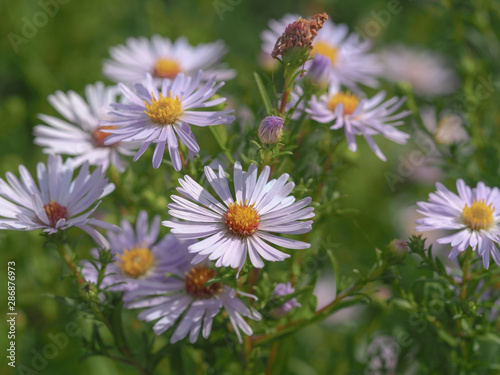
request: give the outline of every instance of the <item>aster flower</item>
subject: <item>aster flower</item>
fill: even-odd
[[[0,229],[21,230],[34,230],[41,229],[45,232],[51,234],[75,226],[87,232],[100,247],[108,248],[110,243],[93,226],[102,227],[106,229],[117,229],[116,227],[103,221],[90,217],[101,203],[96,201],[112,192],[114,188],[113,184],[109,183],[102,168],[97,168],[90,174],[88,162],[82,166],[76,178],[73,179],[74,169],[70,160],[63,164],[61,156],[49,155],[47,166],[43,163],[38,163],[37,168],[38,186],[24,166],[19,165],[20,180],[11,173],[6,173],[6,181],[0,178]],[[97,204],[89,210],[93,203]]]
[[[134,145],[117,143],[110,146],[104,145],[104,139],[110,134],[106,132],[107,127],[99,126],[99,122],[106,119],[110,104],[116,103],[119,91],[116,86],[106,87],[101,81],[95,84],[86,86],[86,101],[79,95],[73,91],[66,93],[59,91],[48,97],[48,101],[66,120],[62,120],[56,117],[40,114],[39,118],[49,125],[38,125],[34,127],[34,143],[44,147],[43,152],[48,153],[61,154],[75,156],[73,160],[74,166],[79,166],[86,161],[91,165],[101,166],[106,170],[111,162],[119,172],[124,171],[125,166],[119,155],[133,155]]]
[[[113,104],[114,110],[109,113],[115,117],[109,120],[101,122],[101,125],[115,127],[106,131],[112,134],[104,142],[107,146],[119,142],[138,142],[143,143],[134,158],[134,162],[144,153],[151,143],[156,143],[153,159],[153,168],[159,168],[165,150],[167,146],[175,170],[179,171],[182,165],[179,150],[178,138],[185,144],[189,151],[191,156],[198,153],[200,149],[189,125],[206,126],[232,123],[236,117],[227,115],[234,110],[218,111],[198,110],[224,103],[227,98],[210,99],[224,83],[215,84],[215,77],[213,77],[201,87],[199,87],[203,72],[199,71],[195,77],[188,77],[181,73],[173,81],[166,79],[162,80],[161,89],[157,88],[151,76],[142,84],[135,84],[135,92],[120,82],[119,86],[128,102],[124,104]]]
[[[262,318],[259,313],[245,305],[238,295],[258,299],[252,295],[238,291],[220,282],[204,285],[209,280],[219,275],[207,263],[194,266],[190,264],[191,255],[187,251],[179,249],[185,261],[175,269],[170,271],[172,275],[157,281],[149,280],[139,280],[137,289],[125,293],[123,299],[128,309],[147,308],[138,315],[139,319],[148,322],[156,321],[152,329],[156,335],[160,335],[172,327],[180,320],[169,342],[174,343],[188,336],[191,343],[197,342],[200,331],[205,339],[209,338],[214,318],[223,308],[227,314],[234,330],[240,342],[242,342],[240,330],[247,335],[253,335],[252,329],[242,317],[258,321]]]
[[[387,79],[393,82],[402,81],[406,81],[410,83],[417,94],[436,96],[450,94],[458,87],[458,78],[454,70],[447,65],[443,57],[439,54],[433,51],[410,48],[400,45],[396,45],[387,48],[379,53],[383,67],[383,76]]]
[[[436,184],[437,192],[429,194],[429,202],[418,202],[419,213],[426,217],[416,220],[416,231],[451,230],[455,233],[445,237],[438,238],[436,242],[442,244],[451,244],[452,248],[449,255],[449,259],[455,259],[459,253],[464,251],[470,246],[482,258],[484,267],[488,270],[491,254],[496,264],[500,266],[500,253],[496,246],[500,241],[500,231],[499,227],[500,219],[500,192],[498,188],[487,187],[483,182],[479,182],[475,188],[468,187],[460,178],[456,183],[458,195],[450,191],[440,183]]]
[[[277,308],[275,309],[275,313],[280,316],[286,315],[288,313],[295,307],[301,307],[296,298],[292,298]],[[293,288],[290,282],[286,283],[280,283],[276,285],[272,294],[273,296],[277,296],[279,297],[287,295],[295,292],[295,288]]]
[[[163,221],[163,225],[172,228],[171,232],[181,239],[204,239],[188,247],[190,252],[196,254],[193,260],[193,265],[208,259],[217,260],[216,267],[226,266],[242,269],[248,254],[254,267],[261,268],[265,265],[262,258],[269,261],[281,261],[291,256],[272,247],[267,242],[289,249],[305,249],[311,246],[307,243],[277,236],[268,232],[288,234],[301,234],[310,232],[312,220],[302,221],[314,217],[313,207],[306,207],[311,201],[310,196],[295,202],[295,198],[289,195],[294,187],[294,183],[288,181],[289,175],[285,174],[268,182],[271,167],[265,166],[257,180],[257,166],[252,163],[247,171],[243,171],[240,163],[236,162],[234,166],[234,180],[235,200],[231,194],[224,170],[219,166],[218,175],[209,167],[205,167],[205,175],[208,181],[223,203],[218,200],[189,176],[179,179],[181,187],[177,189],[182,196],[170,196],[174,203],[169,204],[169,214],[184,221]]]
[[[232,79],[235,75],[234,71],[218,64],[227,51],[225,44],[221,41],[193,46],[189,44],[186,38],[182,37],[172,42],[169,38],[164,38],[159,35],[155,35],[149,40],[145,38],[128,38],[126,44],[115,46],[110,49],[111,60],[106,60],[103,69],[103,74],[107,77],[116,82],[132,83],[144,80],[148,74],[155,78],[157,83],[161,84],[162,78],[173,79],[179,74],[194,75],[201,69],[205,72],[202,76],[202,80],[207,80],[216,75],[218,80]]]
[[[370,99],[363,99],[349,92],[341,92],[338,85],[331,85],[328,93],[322,95],[319,99],[313,96],[309,102],[309,108],[305,111],[310,114],[311,118],[321,123],[330,124],[330,129],[334,130],[344,128],[349,149],[353,152],[357,151],[356,135],[363,135],[372,150],[382,160],[386,162],[386,158],[374,141],[372,137],[379,134],[399,144],[405,144],[410,135],[400,131],[395,127],[405,123],[401,119],[409,115],[411,111],[402,111],[396,114],[394,113],[404,104],[405,98],[399,99],[395,97],[383,102],[386,94],[384,90]]]
[[[121,231],[117,233],[109,231],[107,235],[115,262],[107,264],[105,274],[100,285],[102,289],[108,288],[112,291],[124,291],[136,289],[138,280],[148,280],[157,281],[162,279],[166,273],[183,262],[182,252],[187,250],[187,243],[179,243],[171,233],[159,240],[160,216],[155,216],[148,230],[148,214],[144,211],[140,211],[137,218],[135,231],[129,221],[121,220]],[[96,284],[101,265],[98,261],[100,255],[96,248],[90,252],[94,258],[93,264],[89,261],[82,262],[82,274],[86,281]]]
[[[357,91],[357,85],[362,84],[372,87],[378,87],[377,76],[383,71],[377,56],[369,53],[371,46],[371,41],[362,41],[357,33],[349,33],[347,25],[343,24],[336,25],[328,19],[319,31],[312,45],[311,55],[314,59],[306,63],[305,68],[308,72],[307,76],[318,84],[327,86],[331,82],[344,85]],[[272,52],[277,39],[281,36],[289,24],[297,20],[300,16],[292,14],[286,14],[281,20],[269,20],[270,30],[262,31],[261,36],[263,43],[262,47],[263,55],[269,56]]]

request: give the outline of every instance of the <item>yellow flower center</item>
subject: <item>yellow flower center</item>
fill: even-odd
[[[231,203],[225,215],[225,223],[230,231],[238,235],[246,237],[252,235],[258,228],[260,221],[260,216],[252,205],[248,205],[246,199],[244,204],[240,203]]]
[[[55,226],[57,222],[61,219],[66,219],[67,217],[67,208],[63,206],[51,199],[49,203],[44,205],[43,207],[52,226]]]
[[[213,270],[200,265],[191,268],[190,272],[186,272],[185,277],[185,286],[187,293],[197,298],[204,299],[210,298],[215,295],[219,293],[222,289],[222,284],[218,282],[210,284],[205,286],[205,283],[209,280],[219,275]]]
[[[97,128],[92,132],[92,137],[95,145],[99,147],[111,147],[104,144],[104,141],[111,133],[106,132],[105,130],[110,129],[114,129],[117,127],[113,126],[101,126]]]
[[[177,61],[172,59],[166,58],[159,58],[155,64],[153,72],[156,77],[161,78],[165,78],[172,79],[174,78],[183,71]]]
[[[136,247],[129,250],[124,248],[122,255],[118,255],[120,259],[118,263],[123,273],[128,276],[134,278],[138,278],[142,276],[148,272],[152,268],[154,264],[154,257],[152,253],[149,249]]]
[[[169,92],[169,96],[165,97],[160,93],[160,98],[156,99],[153,94],[149,105],[145,100],[146,109],[148,109],[144,111],[152,120],[154,122],[161,125],[172,124],[176,122],[183,112],[180,100],[177,96],[174,99]]]
[[[329,100],[328,104],[328,108],[332,111],[334,111],[338,104],[342,103],[344,108],[344,114],[352,114],[356,108],[359,102],[359,98],[350,92],[344,93],[337,93]]]
[[[332,65],[335,64],[337,57],[337,52],[338,54],[337,48],[333,47],[329,43],[321,41],[317,41],[313,46],[313,49],[311,53],[312,57],[313,56],[317,54],[320,54],[328,58],[332,64]]]
[[[474,199],[472,206],[470,207],[466,204],[463,210],[463,218],[464,222],[470,229],[477,230],[486,229],[492,226],[493,222],[493,216],[494,208],[491,204],[487,206],[483,200],[479,201],[479,202]]]

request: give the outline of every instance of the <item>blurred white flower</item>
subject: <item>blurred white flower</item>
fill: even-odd
[[[144,37],[138,38],[128,38],[125,45],[118,45],[110,49],[111,59],[105,61],[103,69],[104,75],[115,82],[133,83],[143,81],[149,73],[160,85],[163,78],[174,79],[180,72],[188,76],[197,74],[198,70],[202,69],[204,73],[201,79],[208,80],[214,76],[219,80],[231,79],[235,76],[235,72],[224,67],[219,64],[227,49],[224,42],[220,41],[193,46],[189,44],[186,38],[182,37],[172,42],[169,38],[164,38],[159,35],[154,35],[150,40]]]
[[[379,53],[384,68],[383,75],[392,82],[405,81],[410,83],[417,94],[424,95],[445,95],[451,93],[458,88],[458,78],[454,70],[447,65],[444,59],[440,54],[427,50],[421,50],[400,45],[396,45],[387,48]]]
[[[117,103],[119,91],[116,86],[107,87],[101,82],[85,86],[86,100],[72,90],[67,93],[57,91],[54,95],[49,95],[48,100],[55,109],[63,116],[65,120],[39,113],[39,118],[48,125],[38,125],[34,127],[34,144],[45,147],[42,152],[74,156],[73,164],[76,168],[86,161],[91,165],[101,166],[106,170],[110,163],[120,172],[125,171],[125,164],[119,155],[132,156],[139,145],[132,143],[118,143],[111,145],[104,145],[105,138],[111,134],[106,131],[109,127],[99,126],[99,122],[107,119],[111,104]]]
[[[436,142],[446,145],[450,145],[458,143],[463,143],[469,141],[469,136],[465,128],[465,120],[457,114],[446,110],[443,110],[438,116],[435,107],[427,106],[420,109],[420,115],[425,126],[430,132],[434,134],[434,138]]]

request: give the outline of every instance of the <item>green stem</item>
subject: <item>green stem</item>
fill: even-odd
[[[465,301],[467,297],[467,282],[469,281],[471,264],[473,259],[472,257],[473,255],[472,251],[470,249],[466,251],[465,257],[463,265],[463,273],[461,289],[460,298],[462,302],[466,302]]]
[[[227,158],[230,163],[233,164],[235,163],[235,159],[232,156],[229,150],[224,143],[221,138],[219,132],[218,134],[218,129],[215,128],[215,126],[210,126],[207,128],[209,128],[219,146]]]
[[[127,358],[123,359],[118,359],[118,357],[113,356],[112,358],[131,365],[135,367],[144,375],[148,375],[151,373],[137,361],[126,343],[124,336],[122,327],[120,327],[121,334],[117,335],[109,319],[106,319],[95,302],[90,302],[90,306],[93,312],[98,319],[100,321],[105,324],[108,329],[114,336],[115,342],[119,343],[118,348],[122,354]],[[71,271],[80,287],[85,281],[78,269],[78,268],[69,255],[71,249],[65,241],[55,241],[60,255]]]
[[[361,289],[367,284],[377,279],[383,272],[388,265],[384,262],[377,262],[370,271],[367,276],[361,277],[349,288],[344,290],[329,304],[316,312],[312,318],[308,319],[299,319],[277,329],[277,331],[272,333],[252,337],[253,346],[261,345],[272,341],[293,333],[315,322],[320,321],[331,315],[335,311],[355,304],[363,299],[354,297],[348,300],[346,298],[350,297]]]

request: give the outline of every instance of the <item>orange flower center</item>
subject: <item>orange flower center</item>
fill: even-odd
[[[248,205],[246,200],[244,204],[240,203],[231,203],[225,215],[225,223],[230,231],[238,235],[245,237],[252,235],[258,228],[260,221],[260,216],[252,205]]]
[[[132,278],[138,278],[146,274],[154,265],[154,257],[152,253],[149,249],[136,247],[129,250],[124,248],[122,255],[118,255],[120,259],[118,263],[123,273],[128,276]]]
[[[43,207],[52,226],[55,226],[57,222],[61,219],[66,219],[67,217],[67,208],[63,206],[51,199],[49,203],[44,205]]]
[[[172,79],[174,78],[183,71],[177,61],[172,59],[166,58],[159,58],[155,64],[153,72],[156,77],[161,78],[165,78]]]
[[[104,141],[111,133],[106,132],[105,130],[109,130],[117,128],[114,126],[101,126],[97,128],[92,132],[92,137],[95,145],[98,147],[109,147],[112,145],[108,145],[110,146],[104,144]]]
[[[356,108],[359,102],[359,98],[349,92],[344,93],[337,93],[329,100],[328,104],[328,108],[333,111],[335,111],[335,108],[341,103],[343,104],[344,114],[352,114]]]
[[[207,281],[219,275],[213,270],[200,265],[191,268],[190,272],[186,272],[185,279],[185,286],[187,293],[197,298],[202,299],[206,299],[210,298],[219,293],[222,289],[222,284],[218,282],[208,285],[204,285]]]

